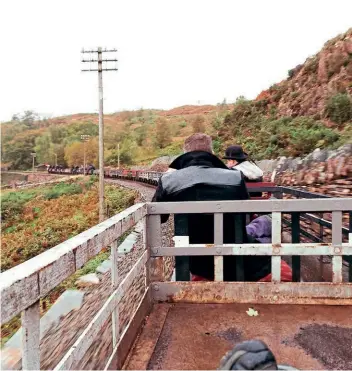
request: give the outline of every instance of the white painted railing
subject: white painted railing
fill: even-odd
[[[98,225],[30,260],[1,274],[0,284],[2,301],[1,318],[3,324],[22,311],[23,341],[23,369],[40,369],[39,328],[39,300],[61,282],[72,274],[105,247],[112,244],[112,283],[114,291],[75,343],[58,364],[56,369],[74,369],[93,342],[108,319],[112,317],[112,333],[113,351],[105,367],[118,369],[125,358],[143,319],[152,304],[152,297],[158,301],[179,301],[211,303],[222,302],[254,302],[281,304],[335,304],[344,305],[352,303],[352,284],[343,282],[342,269],[342,255],[352,255],[352,243],[342,244],[342,213],[352,210],[352,199],[324,199],[322,200],[279,200],[160,203],[137,204]],[[332,242],[327,244],[281,244],[281,213],[302,212],[320,212],[322,211],[332,212]],[[160,214],[189,214],[214,213],[214,243],[205,245],[189,245],[184,238],[177,243],[177,247],[163,247],[162,242]],[[272,244],[223,244],[223,213],[260,212],[272,213]],[[280,271],[281,259],[282,255],[324,255],[333,255],[333,282],[304,283],[300,282],[282,283]],[[215,282],[164,282],[163,256],[197,255],[214,255]],[[237,282],[223,282],[223,255],[270,255],[272,260],[272,283]],[[118,285],[117,256],[117,239],[140,220],[144,220],[144,249],[141,256],[124,279]],[[127,326],[121,334],[119,326],[119,304],[135,278],[144,275],[143,295]]]
[[[132,227],[146,216],[146,204],[136,204],[113,217],[37,256],[1,274],[0,284],[1,296],[1,323],[5,323],[22,311],[23,343],[23,354],[22,361],[23,369],[29,369],[36,370],[40,369],[39,330],[40,326],[39,307],[39,301],[54,288],[101,251],[104,247],[112,245],[112,284],[116,288],[117,278],[117,247],[116,240]],[[113,302],[115,308],[126,285],[126,282],[120,285]],[[116,324],[116,310],[113,314],[113,320]],[[115,342],[118,335],[115,331]]]

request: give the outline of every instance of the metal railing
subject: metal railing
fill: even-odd
[[[100,252],[104,247],[111,246],[112,256],[112,285],[115,290],[91,322],[59,364],[56,369],[67,369],[74,368],[75,363],[81,358],[92,343],[108,318],[112,316],[112,335],[115,353],[119,342],[119,320],[118,305],[127,289],[131,284],[134,277],[143,270],[148,259],[147,251],[143,254],[128,274],[117,287],[118,279],[117,260],[118,262],[117,239],[146,216],[146,204],[137,204],[92,228],[1,274],[0,282],[1,296],[1,324],[5,323],[18,314],[22,312],[22,368],[30,370],[40,370],[40,299],[44,297],[54,288],[80,268],[89,260]],[[146,285],[144,297],[147,296],[148,286]]]
[[[1,274],[1,322],[5,323],[22,311],[23,341],[22,369],[40,369],[40,326],[39,301],[52,289],[82,266],[104,247],[112,245],[112,284],[114,291],[55,369],[74,369],[78,363],[100,332],[107,320],[111,317],[113,350],[106,367],[121,368],[145,315],[150,311],[153,301],[220,303],[320,304],[335,305],[352,305],[352,284],[343,282],[342,256],[352,256],[352,241],[342,244],[342,213],[352,210],[352,199],[340,199],[331,198],[322,200],[317,199],[305,200],[274,200],[159,203],[138,204],[69,240]],[[214,240],[209,244],[189,244],[183,237],[175,247],[162,245],[161,214],[201,214],[203,213],[214,214]],[[282,213],[332,212],[332,243],[281,243]],[[272,244],[223,244],[223,213],[272,213]],[[305,256],[332,255],[332,282],[281,282],[281,258],[290,255]],[[214,257],[214,282],[165,282],[164,256],[195,256],[209,255]],[[266,255],[271,257],[272,282],[224,282],[223,259],[225,255],[244,256]],[[117,239],[126,231],[136,224],[139,220],[144,220],[144,248],[140,257],[124,279],[118,285],[117,254]],[[145,274],[143,294],[134,313],[125,329],[120,332],[119,323],[119,310],[121,301],[134,279]]]

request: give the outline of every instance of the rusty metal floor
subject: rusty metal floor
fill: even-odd
[[[224,354],[239,342],[250,339],[260,339],[267,343],[277,358],[278,363],[290,365],[300,369],[352,369],[352,306],[286,305],[211,304],[155,304],[153,309],[135,343],[125,364],[124,369],[132,369],[137,370],[144,369],[189,370],[193,369],[202,370],[218,368],[220,360]],[[246,312],[250,306],[258,311],[258,316],[249,317]]]

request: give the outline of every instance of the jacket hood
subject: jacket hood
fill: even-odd
[[[176,158],[168,167],[178,170],[188,167],[193,166],[204,166],[216,168],[228,169],[226,165],[217,157],[209,152],[201,151],[191,151],[193,152],[188,152]]]
[[[263,172],[258,166],[253,163],[249,161],[245,161],[233,167],[233,169],[240,170],[247,179],[251,180],[255,180],[259,179],[263,176]]]

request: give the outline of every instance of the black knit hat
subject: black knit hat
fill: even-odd
[[[245,160],[248,158],[248,154],[245,152],[244,152],[242,147],[238,145],[235,145],[228,147],[225,152],[225,157],[224,155],[223,159],[234,160]]]

